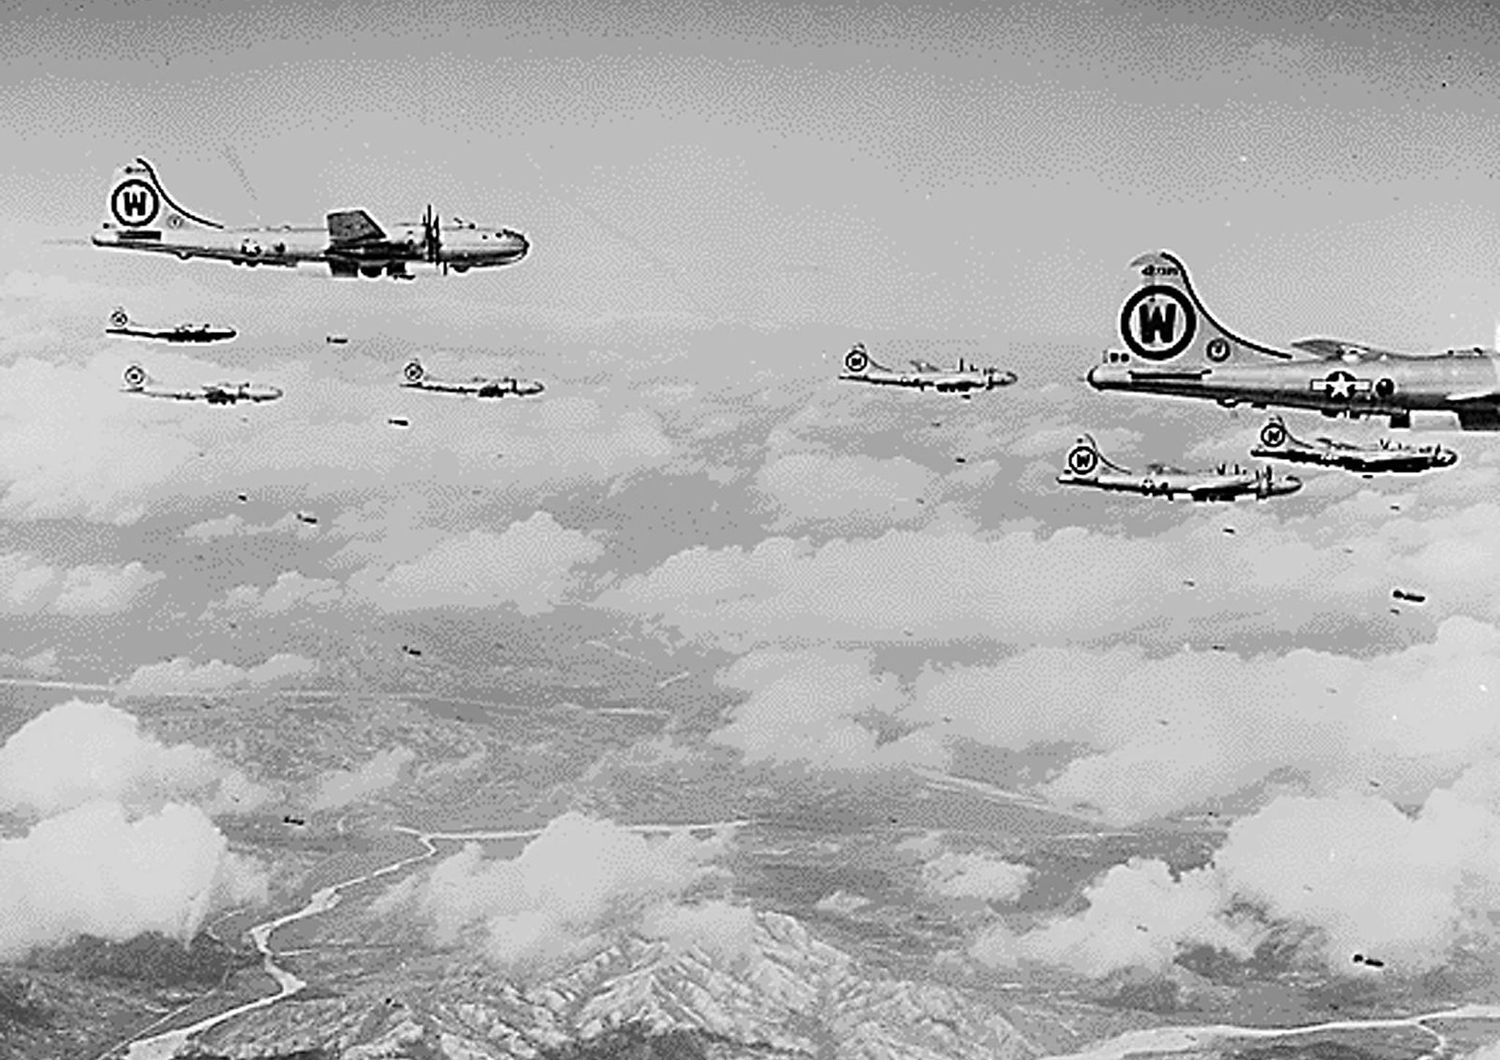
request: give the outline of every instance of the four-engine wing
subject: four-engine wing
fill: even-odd
[[[1418,472],[1452,466],[1458,459],[1457,453],[1438,444],[1414,445],[1393,442],[1388,438],[1382,438],[1374,445],[1363,445],[1324,436],[1308,441],[1294,436],[1281,416],[1272,416],[1261,428],[1258,444],[1250,451],[1252,456],[1306,464],[1333,467],[1362,474]]]
[[[404,366],[402,387],[448,393],[471,395],[481,398],[496,398],[508,396],[533,396],[545,391],[545,385],[538,380],[525,381],[512,376],[496,378],[484,377],[473,377],[465,381],[445,381],[429,376],[420,361],[413,358]]]
[[[280,399],[284,393],[279,387],[249,382],[219,382],[191,388],[167,388],[154,385],[154,381],[141,365],[132,363],[124,371],[122,392],[138,396],[179,401],[203,401],[209,404],[228,405],[240,402],[261,403]]]

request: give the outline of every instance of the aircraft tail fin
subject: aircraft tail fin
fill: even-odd
[[[125,328],[129,323],[129,318],[126,309],[122,306],[117,306],[112,309],[108,319],[110,327],[115,328]]]
[[[123,374],[124,389],[128,391],[141,391],[151,379],[150,375],[142,366],[136,363],[131,363],[125,370]]]
[[[103,227],[118,230],[122,238],[160,238],[147,233],[159,233],[163,230],[222,229],[222,224],[195,214],[182,207],[165,191],[155,170],[147,160],[139,157],[115,170],[107,199]]]
[[[385,238],[385,233],[365,210],[334,211],[327,214],[327,223],[330,241],[335,244],[346,244],[367,242]]]
[[[1263,447],[1269,450],[1275,450],[1286,446],[1291,439],[1290,433],[1281,415],[1272,415],[1263,426],[1259,435],[1259,439]]]
[[[855,374],[861,373],[870,368],[882,370],[889,370],[869,356],[864,344],[861,342],[854,345],[845,356],[844,363],[846,370]]]
[[[1079,477],[1087,477],[1096,473],[1101,464],[1111,470],[1121,473],[1128,473],[1128,469],[1116,464],[1101,453],[1093,437],[1085,432],[1078,440],[1068,454],[1066,460],[1068,474]]]
[[[413,385],[420,383],[425,377],[425,368],[417,358],[411,358],[406,364],[403,370],[403,377],[406,383]]]
[[[1316,356],[1305,351],[1280,349],[1249,340],[1227,329],[1212,316],[1194,290],[1183,262],[1167,250],[1138,255],[1129,266],[1140,278],[1140,286],[1128,296],[1122,306],[1119,319],[1120,334],[1128,351],[1113,354],[1114,359],[1137,360],[1146,363],[1171,363],[1174,367],[1194,364],[1215,367],[1229,364],[1264,363],[1267,358],[1282,360],[1316,360]]]

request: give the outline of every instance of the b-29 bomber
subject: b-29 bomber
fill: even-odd
[[[109,318],[109,326],[105,328],[105,333],[126,337],[152,339],[174,343],[206,343],[231,340],[237,335],[237,330],[229,327],[214,327],[208,324],[196,324],[184,323],[168,329],[138,327],[132,324],[126,310],[122,307],[114,307]]]
[[[1236,465],[1221,464],[1216,470],[1187,470],[1158,463],[1149,464],[1144,473],[1137,473],[1110,460],[1100,452],[1092,436],[1084,434],[1067,456],[1067,467],[1057,478],[1059,484],[1084,487],[1110,492],[1125,492],[1171,499],[1181,496],[1196,502],[1231,501],[1244,496],[1253,496],[1259,500],[1295,493],[1303,487],[1300,479],[1290,474],[1275,482],[1270,466],[1248,470]]]
[[[1383,437],[1376,446],[1364,446],[1320,436],[1311,442],[1296,437],[1288,429],[1280,416],[1273,416],[1262,428],[1259,436],[1260,444],[1250,451],[1251,456],[1305,464],[1334,467],[1367,475],[1379,473],[1414,473],[1449,467],[1457,462],[1459,454],[1438,444],[1413,445],[1397,443]]]
[[[1478,348],[1406,354],[1347,340],[1320,338],[1301,339],[1281,348],[1249,340],[1225,328],[1206,309],[1192,285],[1183,261],[1167,251],[1145,253],[1130,262],[1141,283],[1120,308],[1119,329],[1125,348],[1106,350],[1103,362],[1089,370],[1086,381],[1099,390],[1211,400],[1229,409],[1243,403],[1259,410],[1271,406],[1314,410],[1328,417],[1388,417],[1391,428],[1410,428],[1413,412],[1451,411],[1465,431],[1500,431],[1500,352]]]
[[[445,393],[472,395],[481,398],[499,398],[507,396],[525,397],[540,394],[546,389],[541,381],[522,381],[514,377],[492,378],[477,375],[465,381],[445,381],[428,376],[424,366],[414,357],[404,366],[402,387]]]
[[[154,386],[154,381],[142,366],[132,363],[124,372],[122,392],[133,395],[182,401],[203,401],[211,405],[232,405],[242,401],[257,403],[273,401],[282,397],[284,392],[278,387],[247,382],[232,383],[223,382],[185,389],[174,389]]]
[[[150,162],[140,157],[116,170],[107,199],[107,213],[100,229],[90,238],[94,246],[170,255],[185,261],[195,257],[227,261],[236,265],[293,267],[304,262],[325,263],[333,276],[409,279],[408,264],[429,263],[443,273],[508,265],[521,260],[530,250],[526,237],[513,229],[453,218],[443,223],[429,205],[421,221],[401,222],[384,229],[363,208],[328,212],[325,226],[295,225],[232,228],[183,208],[167,193]]]
[[[967,399],[972,391],[990,390],[1011,385],[1017,381],[1016,373],[992,367],[981,369],[960,359],[956,369],[943,369],[925,360],[912,359],[910,371],[894,370],[873,361],[862,343],[858,343],[844,356],[845,371],[839,375],[840,380],[925,390],[930,388],[940,393],[959,393]]]

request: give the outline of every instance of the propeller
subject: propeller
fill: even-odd
[[[438,266],[442,275],[446,275],[448,271],[448,266],[446,261],[442,259],[441,252],[440,220],[429,203],[422,218],[424,248],[427,261]]]

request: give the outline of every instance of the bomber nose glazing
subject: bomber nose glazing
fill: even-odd
[[[507,228],[501,230],[500,237],[502,248],[516,258],[524,257],[529,251],[529,242],[523,234],[517,231]]]
[[[1101,363],[1094,366],[1086,373],[1085,380],[1090,386],[1096,389],[1105,389],[1122,385],[1127,380],[1126,369],[1121,365],[1109,363]]]

